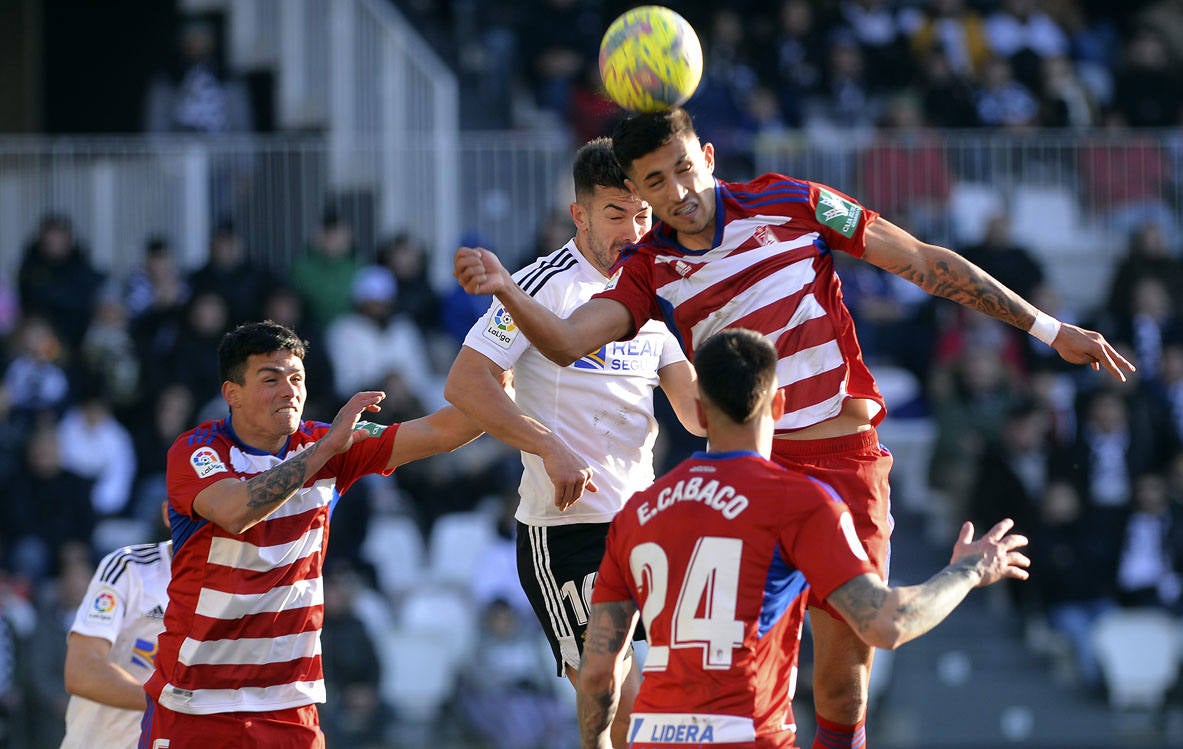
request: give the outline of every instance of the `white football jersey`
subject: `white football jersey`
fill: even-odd
[[[164,615],[168,600],[167,589],[171,576],[171,541],[123,547],[107,555],[99,564],[70,631],[112,642],[109,659],[143,683],[153,672],[159,634],[164,629]],[[74,695],[70,697],[66,715],[66,734],[61,749],[96,747],[135,747],[138,743],[143,712],[113,707]]]
[[[522,453],[524,469],[516,519],[530,526],[610,522],[631,494],[653,482],[653,447],[658,430],[653,408],[653,391],[659,384],[658,370],[686,358],[676,340],[663,325],[653,320],[643,326],[634,339],[610,343],[564,368],[550,361],[525,338],[503,306],[495,299],[486,315],[475,324],[463,342],[504,369],[513,369],[514,400],[523,412],[550,428],[591,466],[598,492],[585,492],[581,499],[562,513],[554,505],[554,490],[539,456]],[[521,288],[559,317],[564,317],[610,284],[608,279],[579,252],[573,241],[528,265],[512,275]]]

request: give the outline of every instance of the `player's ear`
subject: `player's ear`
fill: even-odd
[[[709,171],[713,173],[715,166],[715,152],[713,144],[709,142],[702,144],[701,149],[704,156],[704,161],[706,164]]]
[[[587,228],[586,212],[583,206],[578,202],[571,202],[569,206],[570,215],[578,230],[582,231]]]
[[[221,392],[224,399],[230,408],[233,409],[239,405],[241,399],[240,392],[241,388],[237,383],[227,380],[222,383]]]
[[[784,415],[786,406],[786,397],[784,389],[775,389],[771,403],[771,410],[773,421],[779,420]]]
[[[706,412],[701,398],[695,397],[695,410],[697,419],[700,425],[705,429],[708,428]]]

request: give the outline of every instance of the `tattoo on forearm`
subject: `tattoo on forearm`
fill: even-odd
[[[623,602],[596,603],[592,607],[584,645],[585,650],[598,654],[615,655],[620,652],[631,633],[632,616],[635,610]]]
[[[947,616],[977,582],[975,569],[978,559],[966,557],[943,569],[923,584],[907,588],[912,595],[904,595],[891,615],[894,627],[900,636],[900,641],[905,642],[928,631]],[[841,611],[848,624],[859,633],[867,633],[886,605],[890,589],[874,583],[870,578],[863,576],[854,579],[837,589],[830,596],[832,603]]]
[[[616,708],[614,696],[611,692],[606,691],[592,694],[580,694],[578,698],[580,707],[579,712],[581,739],[583,747],[594,747],[598,738],[608,728],[615,716]]]
[[[252,478],[246,482],[248,497],[247,507],[252,510],[274,506],[286,500],[303,485],[305,477],[310,449],[305,451]]]
[[[936,259],[928,272],[909,264],[888,268],[892,272],[914,283],[929,293],[961,304],[1024,330],[1029,328],[1035,318],[1018,301],[1016,295],[984,271],[956,255]]]
[[[888,590],[875,586],[865,577],[860,576],[843,585],[833,592],[830,597],[834,605],[841,610],[848,624],[858,632],[866,632],[884,605]]]

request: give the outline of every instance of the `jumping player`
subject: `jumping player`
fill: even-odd
[[[174,554],[168,604],[154,672],[145,687],[150,697],[139,744],[143,749],[225,747],[325,747],[315,704],[326,700],[319,644],[323,609],[322,571],[332,507],[358,478],[369,473],[389,474],[399,465],[461,446],[481,433],[462,413],[449,406],[422,418],[387,427],[359,420],[363,413],[379,411],[384,392],[358,392],[340,410],[331,425],[301,419],[306,396],[303,360],[306,344],[292,330],[271,321],[241,325],[224,336],[218,350],[223,395],[231,413],[225,418],[205,423],[179,436],[169,451],[166,474]]]
[[[1013,523],[1005,519],[975,542],[971,523],[963,525],[949,565],[921,585],[888,588],[855,534],[853,517],[832,487],[799,472],[787,470],[770,461],[775,423],[784,415],[786,393],[777,387],[778,352],[762,335],[746,329],[728,329],[707,340],[696,353],[700,418],[707,428],[711,452],[697,452],[649,488],[633,496],[613,522],[595,589],[580,680],[579,714],[583,749],[607,748],[606,728],[616,712],[613,675],[639,611],[650,641],[643,683],[632,710],[628,744],[635,749],[656,749],[673,744],[754,749],[789,749],[797,744],[792,702],[807,585],[813,594],[831,604],[869,646],[892,649],[928,631],[947,616],[971,590],[1008,577],[1026,580],[1028,559],[1016,550],[1026,544],[1025,537],[1006,534]],[[818,743],[828,745],[829,736],[819,727]]]
[[[878,573],[886,579],[890,530],[889,489],[890,452],[880,446],[875,428],[886,413],[882,396],[862,357],[849,311],[843,303],[831,253],[842,250],[915,283],[929,293],[945,297],[1027,331],[1056,350],[1067,361],[1104,369],[1122,380],[1133,367],[1100,334],[1052,319],[953,251],[921,241],[832,187],[769,173],[749,183],[730,183],[714,178],[714,147],[700,142],[685,110],[677,109],[624,119],[613,134],[613,149],[635,194],[650,203],[659,221],[642,241],[625,253],[616,285],[561,319],[550,313],[517,288],[493,254],[479,248],[460,248],[455,257],[454,272],[468,293],[495,293],[531,342],[551,360],[564,364],[608,341],[626,339],[647,319],[664,319],[689,353],[716,331],[737,326],[755,329],[772,339],[779,355],[778,377],[786,397],[786,412],[777,420],[772,459],[781,465],[805,471],[835,487],[851,508],[857,531]],[[810,620],[814,641],[814,693],[818,722],[835,738],[825,748],[857,746],[862,741],[873,650],[822,600],[813,599]]]
[[[653,448],[657,434],[652,391],[660,385],[685,426],[702,435],[694,413],[694,372],[674,337],[657,321],[646,322],[632,341],[611,344],[569,366],[559,366],[542,355],[517,331],[502,305],[496,301],[471,330],[448,375],[446,397],[488,433],[521,450],[524,467],[516,516],[519,578],[553,650],[559,676],[565,673],[575,686],[592,587],[603,554],[608,525],[628,496],[653,481]],[[630,194],[607,138],[587,142],[577,153],[572,166],[575,198],[569,209],[577,232],[564,246],[520,269],[513,277],[534,299],[556,314],[564,316],[610,284],[611,268],[624,247],[638,240],[650,228],[650,207]],[[612,733],[617,747],[624,747],[628,711],[641,678],[632,658],[622,663],[629,673],[620,676],[622,715]],[[597,491],[582,494],[589,480]],[[508,392],[511,371],[513,398]]]

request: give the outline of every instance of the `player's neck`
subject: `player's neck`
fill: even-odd
[[[771,453],[773,431],[770,423],[766,425],[762,424],[731,425],[708,429],[708,443],[710,452],[756,452],[767,458]]]

